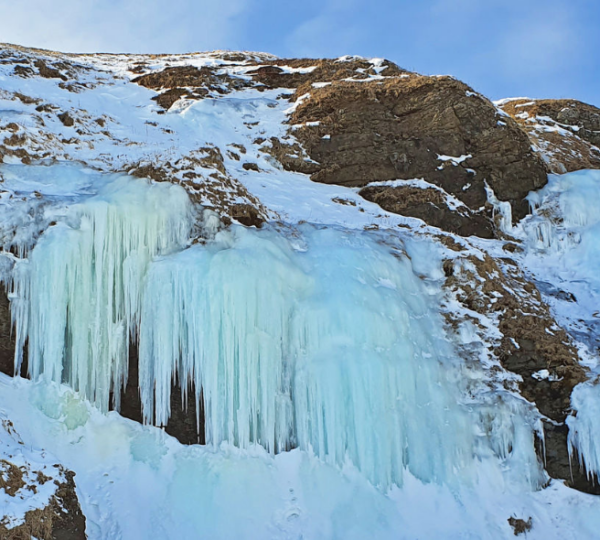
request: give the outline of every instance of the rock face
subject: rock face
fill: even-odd
[[[516,99],[499,102],[499,106],[517,121],[530,138],[534,148],[542,157],[546,163],[550,172],[559,174],[584,169],[593,169],[600,168],[600,109],[588,104],[569,99],[555,100],[550,99],[542,100]]]
[[[600,494],[600,487],[586,477],[575,456],[570,456],[567,442],[568,430],[565,421],[571,409],[570,398],[573,388],[587,378],[586,370],[580,365],[577,352],[565,331],[556,324],[549,307],[543,300],[538,290],[509,259],[499,260],[486,256],[482,260],[467,254],[460,254],[444,265],[447,277],[445,286],[468,313],[499,318],[498,330],[503,337],[494,345],[495,356],[506,370],[516,374],[521,378],[517,388],[520,394],[535,405],[544,418],[543,422],[545,443],[538,451],[550,477],[563,479],[572,487],[589,493]],[[545,379],[533,376],[541,370],[546,370],[553,376]],[[449,317],[450,326],[455,327],[458,322],[451,313]],[[515,246],[508,244],[507,250]]]
[[[531,151],[529,139],[512,119],[500,116],[491,102],[475,93],[467,85],[448,77],[428,77],[412,74],[405,74],[382,81],[356,82],[338,81],[326,86],[312,89],[309,98],[299,100],[290,122],[300,127],[293,131],[312,159],[320,163],[320,170],[312,175],[314,181],[352,186],[363,186],[375,181],[423,178],[455,196],[474,212],[480,211],[487,201],[484,187],[487,182],[499,199],[511,202],[514,218],[521,219],[529,210],[524,198],[530,190],[541,188],[546,182],[546,173],[542,161]]]
[[[362,197],[377,204],[386,210],[398,214],[421,219],[429,225],[463,236],[477,236],[483,238],[494,238],[494,229],[492,221],[481,213],[474,212],[465,205],[456,207],[449,202],[447,196],[443,190],[438,190],[433,187],[417,187],[408,183],[405,185],[382,186],[375,185],[367,186],[359,192]]]
[[[0,285],[0,372],[13,376],[14,374],[14,364],[15,342],[11,330],[11,320],[9,302],[5,292],[4,287]]]
[[[180,98],[199,99],[247,87],[294,89],[295,109],[290,119],[290,135],[303,145],[299,152],[294,142],[270,141],[265,150],[275,156],[287,170],[311,174],[315,181],[356,187],[387,180],[424,178],[461,200],[469,210],[474,222],[468,226],[464,215],[460,225],[447,220],[448,211],[428,205],[409,211],[403,201],[407,197],[389,190],[376,201],[386,210],[396,212],[400,206],[408,215],[422,218],[429,224],[466,235],[473,234],[490,237],[493,226],[483,221],[487,196],[484,188],[486,181],[500,200],[511,202],[515,220],[527,214],[528,206],[524,199],[528,192],[546,184],[546,172],[542,161],[532,152],[528,138],[513,120],[499,114],[493,104],[461,82],[449,77],[427,77],[409,72],[388,61],[382,61],[377,65],[363,59],[353,58],[333,60],[295,59],[246,58],[244,69],[241,64],[237,76],[206,67],[178,66],[139,76],[133,81],[160,92],[154,99],[167,110]],[[369,190],[367,199],[374,201],[374,190]],[[305,149],[310,159],[301,156]]]

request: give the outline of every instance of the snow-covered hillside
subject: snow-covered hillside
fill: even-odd
[[[594,480],[600,473],[600,387],[595,384],[598,373],[598,240],[600,172],[584,170],[546,179],[543,164],[514,120],[460,82],[409,73],[381,59],[281,60],[266,54],[220,52],[168,56],[69,55],[4,46],[0,50],[0,273],[9,304],[0,303],[0,384],[0,462],[32,470],[35,464],[59,463],[58,479],[72,471],[88,538],[330,539],[401,538],[595,538],[600,527],[600,502]],[[0,470],[0,533],[52,537],[51,524],[38,534],[27,528],[35,510],[47,509],[53,493],[12,496]],[[414,112],[400,112],[414,92],[434,110],[446,95],[452,110],[401,128],[423,131],[418,144],[392,130]]]

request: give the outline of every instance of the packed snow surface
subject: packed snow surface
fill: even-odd
[[[0,376],[0,418],[10,416],[19,435],[28,445],[12,445],[26,458],[43,450],[48,462],[55,459],[76,472],[77,494],[87,521],[86,530],[89,540],[127,540],[207,538],[218,540],[294,539],[323,540],[338,538],[346,540],[444,539],[450,540],[514,538],[508,517],[532,518],[533,526],[527,539],[581,540],[595,538],[600,522],[597,498],[568,489],[556,480],[542,491],[523,490],[504,484],[495,467],[483,466],[480,480],[472,486],[460,485],[453,488],[420,481],[407,471],[403,487],[381,492],[349,463],[341,470],[317,458],[313,453],[297,449],[272,456],[257,444],[245,450],[223,442],[216,450],[208,446],[183,446],[159,429],[126,420],[114,412],[103,414],[67,387]]]

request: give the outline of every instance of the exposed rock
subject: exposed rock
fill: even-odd
[[[182,392],[182,388],[179,382],[174,381],[171,388],[170,407],[171,413],[167,425],[163,426],[168,434],[174,437],[183,444],[204,444],[204,411],[197,412],[194,388],[185,388],[185,392]],[[129,354],[128,380],[125,388],[121,395],[119,412],[122,416],[141,423],[143,422],[142,408],[138,383],[138,348],[134,343],[130,343]]]
[[[48,65],[45,60],[41,59],[36,59],[34,62],[34,67],[38,68],[38,72],[41,77],[48,78],[58,78],[63,80],[67,80],[67,77],[64,75],[57,69]],[[61,67],[65,67],[63,64]]]
[[[59,113],[58,117],[61,122],[67,127],[71,127],[75,124],[74,120],[71,115],[67,112],[64,112],[60,114]]]
[[[311,89],[309,98],[299,99],[290,121],[296,128],[293,133],[301,142],[311,158],[320,164],[320,170],[311,176],[314,181],[351,186],[363,186],[374,181],[421,178],[439,186],[459,199],[473,211],[477,211],[486,204],[485,181],[489,184],[500,200],[511,201],[514,219],[519,219],[528,213],[528,205],[524,198],[531,190],[541,188],[547,182],[544,164],[531,150],[529,139],[512,119],[500,116],[491,102],[474,93],[468,86],[450,77],[428,77],[405,74],[380,81],[351,82],[337,81],[327,86]]]
[[[345,59],[281,59],[265,56],[253,59],[243,55],[237,55],[238,60],[231,60],[242,66],[258,66],[253,69],[246,70],[246,76],[233,76],[218,68],[187,66],[168,67],[160,71],[144,74],[132,80],[138,84],[162,92],[154,98],[161,107],[168,109],[180,98],[201,99],[212,93],[222,94],[248,87],[297,89],[302,87],[309,90],[313,83],[325,84],[332,81],[350,78],[358,80],[383,74],[387,77],[406,72],[388,60],[377,66],[367,59],[356,57]]]
[[[309,91],[314,83],[327,83],[351,78],[361,80],[380,75],[387,77],[399,75],[407,72],[390,61],[385,60],[378,66],[368,59],[357,57],[349,57],[340,59],[274,59],[254,70],[248,72],[256,81],[269,88],[301,88],[303,93]]]
[[[258,144],[261,144],[259,151],[266,153],[273,157],[285,170],[310,174],[317,172],[320,168],[318,164],[309,158],[300,144],[293,140],[281,140],[275,137],[271,137],[268,141],[254,141]]]
[[[5,292],[4,286],[0,283],[0,372],[10,375],[14,375],[14,367],[15,341],[11,331],[11,321],[9,301]]]
[[[253,226],[260,228],[264,224],[265,220],[256,209],[252,205],[244,204],[239,204],[232,207],[231,217],[240,223],[248,227]]]
[[[41,471],[32,471],[30,465],[18,467],[5,460],[0,460],[0,490],[4,490],[7,495],[11,497],[26,498],[29,493],[37,491],[38,486],[52,481],[56,485],[56,489],[49,502],[44,508],[37,508],[27,511],[23,516],[24,522],[14,527],[3,515],[0,508],[0,537],[4,540],[28,540],[33,537],[42,540],[85,540],[86,536],[85,531],[86,523],[79,504],[75,489],[74,473],[65,469],[61,466],[55,465],[56,471],[49,471],[53,476],[48,476]]]
[[[17,45],[1,46],[0,53],[0,63],[7,64],[15,64],[13,72],[15,75],[26,78],[37,76],[50,79],[58,79],[62,81],[72,80],[76,79],[78,74],[82,72],[91,69],[87,66],[67,59],[68,55],[45,50],[22,47]]]
[[[558,174],[583,169],[600,168],[600,109],[588,104],[569,99],[555,100],[550,99],[546,100],[515,99],[502,102],[499,105],[504,111],[512,116],[529,136],[535,149],[541,154],[550,171]]]
[[[234,77],[206,67],[188,66],[172,67],[135,78],[133,81],[143,86],[156,90],[167,90],[154,98],[161,107],[168,109],[179,99],[184,96],[193,99],[199,99],[214,91],[221,94],[245,87],[250,84],[246,79],[239,77]]]
[[[247,171],[252,171],[259,172],[260,170],[257,164],[252,162],[246,162],[242,164],[243,169]]]
[[[369,186],[364,188],[359,192],[362,197],[377,204],[387,211],[411,217],[420,218],[428,224],[462,236],[469,236],[473,235],[485,238],[491,238],[495,235],[492,223],[485,215],[475,213],[465,206],[455,209],[449,207],[442,191],[437,189],[415,187],[411,185],[396,185],[392,186]]]
[[[530,516],[526,521],[520,518],[510,517],[508,520],[509,525],[513,528],[514,534],[516,536],[526,533],[532,529],[532,519]]]
[[[185,188],[192,201],[215,210],[225,222],[231,223],[231,217],[244,224],[259,226],[271,215],[255,196],[251,195],[241,182],[230,175],[225,166],[222,153],[218,147],[212,146],[206,146],[198,149],[181,159],[174,162],[152,163],[147,162],[134,164],[132,168],[128,171],[131,175],[142,178],[149,178],[161,182],[166,181],[180,184]],[[257,167],[256,163],[250,163],[251,170],[256,170],[252,166]],[[236,148],[242,153],[246,153],[245,148]]]
[[[207,94],[207,91],[199,92],[194,92],[192,93],[182,88],[171,88],[166,91],[161,93],[153,98],[157,103],[158,105],[167,110],[177,101],[182,97],[197,96],[202,96]]]

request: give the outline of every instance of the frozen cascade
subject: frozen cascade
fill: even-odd
[[[426,482],[449,484],[477,479],[477,463],[486,460],[499,473],[508,470],[528,486],[538,486],[543,480],[533,447],[532,420],[510,396],[474,399],[464,384],[469,377],[444,332],[436,296],[427,290],[409,259],[389,236],[304,225],[292,231],[254,230],[236,226],[217,233],[213,214],[205,210],[205,228],[215,239],[186,249],[193,221],[191,204],[183,189],[169,184],[154,184],[128,177],[95,180],[94,195],[82,194],[39,239],[28,259],[17,262],[12,274],[11,304],[18,342],[17,367],[21,366],[23,345],[27,342],[31,378],[66,383],[106,411],[112,394],[115,406],[127,377],[129,340],[138,341],[140,351],[139,382],[145,422],[165,425],[169,417],[171,381],[179,379],[183,393],[193,386],[203,415],[206,441],[215,448],[227,443],[246,449],[258,444],[273,454],[297,447],[337,466],[358,468],[375,486],[402,485],[405,471]],[[427,260],[426,245],[418,260]]]
[[[182,248],[187,242],[192,222],[190,201],[183,188],[164,183],[151,185],[146,181],[122,176],[107,182],[96,195],[70,207],[65,218],[43,234],[28,258],[16,265],[12,278],[11,309],[17,337],[16,371],[21,368],[23,345],[28,342],[28,365],[31,378],[66,382],[104,410],[108,410],[110,394],[114,391],[114,402],[117,407],[121,389],[126,381],[129,340],[137,331],[143,281],[148,264],[154,256]]]
[[[365,234],[304,226],[300,230],[302,238],[291,241],[273,231],[253,231],[239,227],[219,234],[214,242],[159,259],[151,265],[143,302],[140,333],[140,385],[145,421],[165,424],[169,416],[171,380],[192,381],[205,412],[206,443],[216,447],[226,440],[246,449],[257,442],[273,453],[297,446],[341,467],[349,460],[377,486],[401,485],[404,469],[425,482],[452,483],[458,478],[468,478],[475,462],[487,453],[503,459],[510,457],[524,466],[519,472],[535,486],[540,479],[531,430],[513,410],[479,411],[459,405],[463,376],[460,363],[444,336],[441,318],[406,256],[395,253]]]
[[[569,445],[571,454],[577,453],[579,460],[584,466],[589,478],[600,478],[600,385],[587,382],[579,385],[575,388],[571,397],[573,407],[577,410],[576,416],[570,416],[567,420],[569,428]]]
[[[582,170],[562,175],[550,175],[548,184],[542,189],[527,196],[532,208],[532,215],[525,219],[522,225],[528,241],[527,265],[539,280],[559,284],[560,290],[570,293],[577,302],[548,299],[559,319],[568,322],[564,324],[581,345],[580,352],[591,372],[591,380],[597,378],[600,373],[597,356],[600,339],[600,325],[598,321],[598,307],[600,303],[600,203],[600,170]],[[571,453],[576,453],[590,478],[600,476],[600,386],[586,381],[575,388],[571,397],[572,407],[578,412],[567,420],[569,427],[569,442]]]

